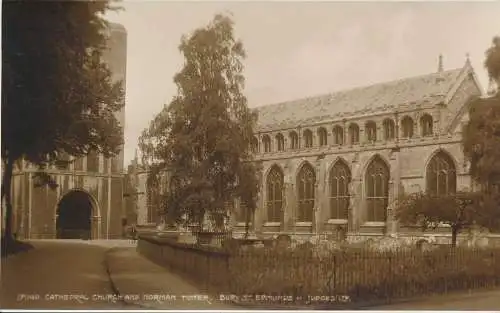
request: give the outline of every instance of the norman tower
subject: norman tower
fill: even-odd
[[[123,202],[123,182],[124,178],[123,163],[123,147],[118,155],[110,159],[94,153],[82,158],[74,160],[68,165],[51,167],[46,171],[59,183],[55,191],[46,186],[36,187],[34,179],[35,167],[25,162],[14,169],[12,184],[13,218],[13,232],[20,238],[32,239],[43,238],[89,238],[93,239],[106,238],[120,238],[122,234]],[[105,52],[104,57],[109,66],[115,81],[122,80],[125,88],[127,49],[127,31],[121,24],[109,23],[109,49]],[[125,123],[125,107],[116,115],[123,129]]]

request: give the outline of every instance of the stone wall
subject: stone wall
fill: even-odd
[[[457,189],[462,190],[470,187],[470,178],[464,165],[464,158],[461,152],[461,143],[457,138],[427,139],[422,138],[399,144],[397,148],[388,146],[366,146],[362,149],[347,151],[332,151],[325,155],[315,154],[300,156],[291,155],[281,158],[263,160],[263,174],[262,185],[255,219],[256,227],[264,232],[307,230],[311,233],[317,233],[322,231],[330,218],[329,207],[329,173],[335,162],[342,161],[350,168],[352,177],[351,188],[351,199],[352,221],[344,221],[345,225],[351,222],[350,231],[359,231],[365,222],[364,207],[364,184],[366,169],[375,156],[380,157],[387,165],[391,173],[389,196],[389,206],[396,201],[399,193],[404,192],[416,192],[420,190],[425,190],[425,179],[427,163],[437,152],[442,151],[450,155],[454,161],[457,173]],[[316,199],[315,207],[317,208],[316,221],[310,224],[304,223],[294,225],[293,218],[296,213],[297,204],[296,179],[301,167],[306,163],[310,164],[316,171]],[[284,193],[286,197],[284,212],[283,225],[276,223],[266,223],[267,214],[266,209],[267,190],[266,186],[268,173],[273,166],[278,166],[284,174]],[[368,232],[379,233],[393,227],[390,213],[386,224],[376,225],[369,228]]]
[[[55,191],[45,186],[35,188],[32,171],[15,174],[13,181],[13,188],[12,195],[14,210],[13,224],[15,232],[19,238],[42,239],[56,238],[57,205],[65,195],[74,190],[80,190],[85,192],[96,202],[92,214],[93,229],[92,230],[93,238],[117,238],[121,238],[122,228],[121,224],[123,199],[122,194],[123,177],[119,175],[112,177],[91,174],[79,175],[67,173],[53,172],[53,176],[59,184]]]

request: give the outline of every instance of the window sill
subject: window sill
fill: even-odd
[[[263,226],[266,227],[273,227],[280,226],[281,224],[281,222],[265,222]]]
[[[373,227],[382,227],[386,225],[386,222],[377,222],[373,221],[371,222],[366,222],[362,224],[362,226]]]
[[[238,227],[242,227],[246,226],[246,222],[237,222],[236,225]],[[249,223],[249,226],[252,226],[252,223]]]
[[[327,224],[342,225],[346,224],[348,223],[347,219],[329,219],[327,222]]]
[[[298,226],[312,226],[312,222],[296,222],[295,225]]]

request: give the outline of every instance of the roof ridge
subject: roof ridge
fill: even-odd
[[[329,96],[340,93],[350,92],[361,89],[383,85],[387,85],[394,84],[407,80],[417,79],[430,76],[440,76],[451,72],[464,70],[464,67],[460,67],[442,71],[444,72],[435,72],[431,73],[405,77],[393,80],[387,81],[383,81],[368,85],[364,85],[360,86],[343,89],[326,93],[318,94],[314,96],[309,96],[271,103],[261,105],[253,108],[256,109],[273,106],[303,101],[308,99],[312,99],[324,97]]]

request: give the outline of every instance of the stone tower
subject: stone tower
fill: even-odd
[[[109,35],[108,50],[104,53],[104,58],[108,65],[112,73],[112,77],[114,81],[122,81],[124,90],[126,86],[126,76],[127,54],[127,33],[125,27],[120,24],[114,23],[109,23]],[[123,148],[113,161],[112,167],[116,169],[117,172],[124,172],[124,153]],[[123,129],[125,125],[125,105],[120,111],[115,114]]]
[[[74,160],[69,165],[59,166],[54,166],[46,170],[59,185],[55,190],[47,187],[36,187],[34,177],[37,168],[25,162],[15,167],[12,182],[13,221],[13,232],[20,238],[34,239],[41,238],[84,238],[91,239],[122,238],[123,228],[122,222],[125,216],[123,196],[124,182],[124,156],[123,147],[115,157],[108,159],[101,155],[91,153],[85,157]],[[110,23],[109,28],[108,47],[103,56],[112,73],[113,81],[123,81],[125,87],[127,52],[127,32],[122,25]],[[115,114],[122,128],[122,137],[125,124],[125,107]]]

